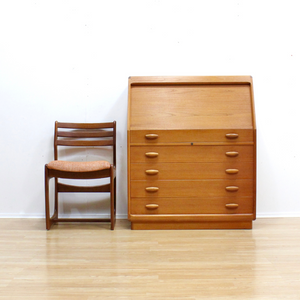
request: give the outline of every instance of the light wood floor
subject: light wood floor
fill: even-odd
[[[44,219],[0,219],[0,299],[42,300],[47,299],[81,299],[85,300],[106,299],[156,299],[181,299],[185,300],[204,299],[260,299],[300,299],[300,218],[275,218],[255,220],[253,230],[196,230],[174,231],[130,231],[128,221],[118,219],[115,231],[111,231],[108,224],[92,224],[56,225],[48,233],[45,229]]]

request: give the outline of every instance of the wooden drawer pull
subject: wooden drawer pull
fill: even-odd
[[[150,158],[153,158],[158,156],[158,153],[156,152],[149,152],[145,153],[146,156]]]
[[[238,156],[239,153],[235,151],[228,151],[230,152],[226,152],[226,156],[230,157],[234,157]]]
[[[145,137],[147,139],[157,139],[158,138],[158,134],[146,134]]]
[[[158,170],[150,169],[148,170],[147,170],[144,172],[148,175],[155,175],[159,173],[159,171]]]
[[[144,189],[148,192],[156,192],[160,189],[157,187],[147,187]]]
[[[224,171],[228,174],[236,174],[240,171],[237,169],[227,169]]]
[[[238,138],[239,135],[236,133],[229,133],[225,135],[226,137],[226,138],[230,139],[234,139]]]
[[[149,210],[154,210],[158,208],[160,206],[157,204],[146,204],[145,207]]]
[[[224,189],[228,190],[226,191],[235,192],[239,190],[239,187],[235,186],[228,186]]]
[[[235,203],[229,203],[225,205],[225,207],[230,209],[234,209],[238,208],[239,205]]]

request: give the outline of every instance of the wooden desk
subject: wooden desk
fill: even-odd
[[[128,116],[128,215],[133,229],[207,229],[252,228],[252,222],[256,216],[256,132],[252,80],[249,76],[198,77],[129,77]]]

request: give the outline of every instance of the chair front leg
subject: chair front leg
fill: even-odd
[[[58,179],[59,178],[55,177],[55,198],[54,209],[54,213],[52,217],[52,219],[57,219],[58,217]]]
[[[114,177],[114,217],[116,221],[116,177]]]
[[[111,205],[110,209],[111,219],[111,230],[114,230],[115,224],[115,185],[114,174],[114,170],[113,166],[111,166],[110,173],[110,199]]]
[[[52,221],[50,217],[50,211],[49,194],[49,178],[48,169],[46,165],[45,166],[45,205],[46,223],[46,229],[49,230],[50,230],[52,223]]]

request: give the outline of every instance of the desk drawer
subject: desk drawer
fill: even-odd
[[[131,198],[131,206],[130,213],[133,214],[228,214],[249,213],[253,213],[253,202],[252,198],[246,197],[241,197],[233,200],[229,198],[158,198],[154,199],[148,198]]]
[[[244,162],[236,160],[231,162],[215,163],[164,163],[158,162],[136,163],[131,163],[131,180],[150,180],[154,181],[161,180],[172,180],[215,179],[253,179],[253,163],[248,161]]]
[[[131,180],[131,197],[149,197],[153,198],[162,197],[199,197],[200,194],[203,197],[229,197],[233,199],[237,197],[253,197],[253,180],[239,179],[235,180],[182,180],[154,181]]]
[[[158,146],[155,145],[151,146],[130,146],[130,163],[147,162],[193,162],[191,163],[198,162],[231,162],[235,160],[253,162],[253,156],[254,146],[239,146],[235,145],[229,146],[213,146],[209,145],[205,146],[194,146],[190,145],[182,146]]]
[[[133,143],[153,144],[168,143],[182,143],[223,142],[237,143],[238,142],[253,142],[253,129],[221,129],[219,130],[154,130],[132,130],[130,133],[130,142]]]

